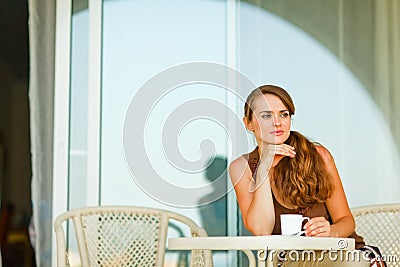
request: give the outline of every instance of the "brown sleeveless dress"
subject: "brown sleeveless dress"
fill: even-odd
[[[275,235],[280,235],[281,231],[280,214],[301,214],[304,216],[312,218],[315,217],[324,217],[332,224],[331,218],[325,203],[317,203],[307,208],[289,209],[281,205],[276,199],[273,193],[272,194],[273,199],[275,214],[275,223],[274,228],[272,234]],[[259,160],[258,147],[256,147],[253,151],[248,154],[243,155],[247,158],[249,167],[250,167],[253,177],[254,177],[256,169],[258,165]],[[356,249],[364,246],[365,244],[362,237],[353,232],[348,238],[354,238],[356,245]]]

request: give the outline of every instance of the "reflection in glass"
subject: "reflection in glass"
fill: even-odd
[[[205,173],[206,179],[214,186],[213,191],[209,194],[203,197],[198,201],[200,206],[199,210],[201,216],[202,225],[206,230],[209,236],[227,236],[227,224],[226,220],[227,208],[227,199],[226,195],[227,185],[227,159],[224,157],[218,156],[209,160]],[[225,182],[219,183],[214,183],[218,178]]]

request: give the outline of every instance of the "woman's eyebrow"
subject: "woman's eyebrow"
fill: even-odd
[[[260,111],[259,114],[264,113],[274,113],[271,111]],[[283,110],[279,111],[279,113],[289,112],[287,111],[289,110]]]

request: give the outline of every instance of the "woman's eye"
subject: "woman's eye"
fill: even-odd
[[[270,114],[266,114],[262,115],[262,117],[263,118],[267,119],[272,117],[272,115]]]
[[[284,113],[280,114],[281,118],[287,118],[289,115],[289,113]]]

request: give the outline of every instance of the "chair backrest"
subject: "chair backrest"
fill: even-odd
[[[380,250],[388,265],[394,267],[400,266],[400,203],[398,204],[392,204],[368,206],[364,207],[352,208],[352,212],[356,223],[356,232],[363,237],[367,245],[377,246]]]
[[[169,222],[172,220],[181,222],[188,226],[192,236],[207,236],[206,231],[200,227],[192,220],[185,216],[172,212],[153,208],[122,206],[98,206],[71,210],[64,213],[57,217],[54,223],[57,245],[57,266],[69,266],[65,232],[62,224],[67,221],[72,221],[81,261],[81,266],[85,267],[92,266],[152,266],[159,267],[164,266],[164,259],[166,247],[166,241]],[[205,250],[197,250],[191,252],[190,266],[212,266],[212,256],[211,251]]]

